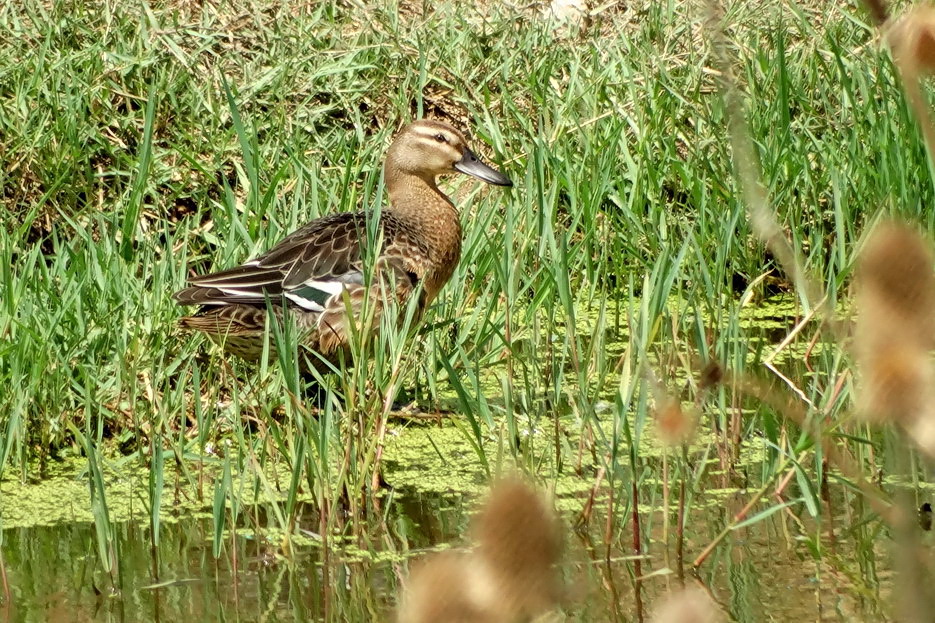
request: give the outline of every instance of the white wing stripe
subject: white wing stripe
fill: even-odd
[[[339,281],[327,280],[328,281],[311,280],[301,283],[300,288],[311,288],[331,295],[340,294],[345,288],[345,284]]]
[[[285,293],[286,297],[304,309],[314,312],[324,312],[324,307],[314,301],[302,297],[293,293]]]
[[[253,298],[257,295],[252,292],[240,289],[221,287],[217,287],[217,289],[226,294],[237,297],[246,297]]]

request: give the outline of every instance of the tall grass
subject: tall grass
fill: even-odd
[[[302,498],[319,508],[321,539],[353,533],[363,546],[372,537],[350,518],[379,515],[378,485],[388,426],[397,399],[415,400],[423,411],[448,410],[471,444],[478,471],[493,475],[514,461],[556,483],[561,475],[606,475],[609,543],[633,538],[627,519],[663,495],[660,485],[644,500],[632,494],[659,470],[646,440],[653,402],[648,369],[678,398],[690,403],[699,396],[698,374],[709,360],[720,361],[735,374],[780,378],[762,365],[769,348],[761,330],[744,324],[751,309],[767,295],[782,293],[800,319],[812,310],[750,228],[731,164],[727,120],[698,15],[690,2],[606,6],[589,29],[568,37],[537,17],[506,6],[442,3],[418,18],[392,5],[241,3],[211,8],[180,3],[90,4],[23,2],[0,7],[0,388],[0,478],[41,478],[48,462],[68,453],[87,456],[92,492],[103,497],[102,457],[123,454],[152,474],[148,502],[154,551],[166,495],[191,487],[214,514],[213,554],[225,551],[225,529],[282,530],[284,551],[290,551]],[[318,215],[381,205],[380,159],[394,130],[424,113],[466,122],[476,148],[517,182],[507,193],[459,177],[444,181],[465,220],[464,256],[451,281],[423,320],[354,344],[361,364],[324,378],[318,401],[308,400],[294,362],[294,326],[271,326],[267,340],[281,356],[257,367],[225,359],[200,337],[180,333],[171,294],[190,274],[241,262]],[[848,6],[790,3],[754,8],[740,1],[727,7],[725,23],[757,158],[784,237],[826,290],[830,310],[842,303],[861,231],[880,211],[910,217],[934,230],[932,173],[888,57],[877,49],[861,12]],[[795,478],[797,494],[763,512],[784,512],[790,504],[820,518],[822,454],[804,423],[789,424],[777,406],[744,397],[723,384],[702,399],[703,424],[717,432],[714,449],[728,475],[750,437],[762,437],[769,453],[759,487]],[[832,423],[848,404],[847,357],[816,324],[804,323],[774,367]],[[667,454],[668,477],[683,483],[676,530],[687,521],[703,468],[684,451]],[[101,564],[114,557],[104,497],[95,498]],[[866,438],[842,442],[867,466]],[[815,340],[807,364],[800,354]]]

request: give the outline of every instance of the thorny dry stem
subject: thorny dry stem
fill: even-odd
[[[731,66],[727,40],[721,19],[723,12],[718,0],[707,0],[708,14],[705,26],[715,59],[729,121],[729,136],[738,178],[748,210],[751,227],[773,254],[781,267],[803,295],[810,308],[803,319],[764,362],[765,366],[796,394],[801,402],[794,401],[764,382],[748,377],[737,377],[725,372],[724,382],[772,407],[786,418],[804,429],[812,429],[814,438],[819,441],[829,464],[833,465],[863,493],[871,506],[887,524],[894,528],[907,522],[905,510],[894,504],[880,488],[866,481],[854,460],[840,451],[824,433],[821,418],[809,417],[804,404],[812,411],[815,406],[792,380],[781,374],[772,363],[773,358],[789,344],[805,325],[817,316],[839,340],[844,337],[842,329],[834,320],[832,307],[820,284],[808,275],[801,259],[789,242],[776,218],[761,180],[762,176],[745,116],[743,104]],[[930,155],[935,154],[935,130],[916,79],[906,80],[907,72],[902,68],[907,96],[922,128]],[[736,523],[741,521],[767,492],[771,483],[766,484],[735,517],[733,522],[694,560],[693,566],[697,568]],[[887,20],[886,5],[880,0],[864,0],[876,24],[881,27]],[[790,480],[788,474],[777,489],[777,494]],[[835,395],[840,392],[836,384]]]

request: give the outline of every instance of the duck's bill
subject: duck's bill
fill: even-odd
[[[454,164],[454,168],[458,171],[470,175],[488,183],[503,186],[513,186],[512,181],[503,174],[483,162],[469,149],[465,149],[462,159]]]

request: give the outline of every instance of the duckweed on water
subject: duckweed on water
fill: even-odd
[[[441,426],[422,426],[396,427],[388,437],[385,458],[392,486],[427,492],[444,493],[478,494],[483,490],[486,483],[483,471],[479,469],[476,453],[462,431],[451,425]],[[485,446],[493,452],[495,442],[487,437]]]
[[[385,454],[386,480],[396,490],[417,492],[421,494],[460,495],[477,498],[486,490],[487,476],[476,459],[476,453],[462,429],[449,421],[440,425],[393,425],[388,435]],[[23,484],[8,478],[0,482],[0,494],[5,502],[0,507],[0,521],[5,528],[93,522],[87,478],[87,462],[77,457],[53,463],[46,480]],[[147,472],[125,464],[108,470],[106,480],[108,502],[113,522],[146,522],[149,516],[144,501],[148,491]],[[183,517],[210,518],[210,495],[200,499],[196,488],[177,483],[173,475],[164,486],[163,498],[174,502],[164,506],[161,515],[165,522],[176,521]],[[580,512],[584,497],[592,487],[591,479],[566,468],[565,474],[555,474],[549,483],[560,509],[571,513]],[[521,467],[514,458],[504,431],[483,437],[487,455],[504,457],[499,469],[503,472]],[[766,455],[767,447],[761,438],[753,437],[743,445],[738,466],[758,464]],[[668,450],[657,438],[652,428],[646,428],[641,436],[641,455],[648,461],[661,458]],[[548,426],[533,433],[542,449],[543,468],[551,459],[549,450],[553,442]],[[693,441],[689,452],[700,457],[713,436],[703,433]],[[270,501],[282,501],[286,493],[269,495],[259,488],[250,503],[261,504]],[[264,466],[268,482],[276,471],[280,480],[287,481],[288,465]],[[202,489],[209,492],[218,473],[215,468],[205,471]],[[256,477],[248,471],[234,478],[245,477],[253,482]],[[608,420],[602,426],[608,434],[613,424]],[[575,420],[566,416],[562,425],[573,425]],[[584,464],[592,474],[598,465]],[[569,437],[571,443],[578,444],[578,434]],[[309,500],[310,496],[302,493],[298,501]],[[244,535],[251,534],[250,530],[240,529]],[[296,544],[304,542],[300,533]],[[650,477],[645,484],[657,482]],[[263,538],[272,538],[268,531]]]
[[[0,525],[6,528],[58,525],[64,523],[94,523],[88,479],[88,461],[78,458],[68,458],[54,463],[48,469],[49,477],[38,481],[21,483],[7,476],[0,483],[0,496],[4,500],[0,507]],[[112,521],[147,523],[150,516],[146,501],[150,494],[149,473],[122,457],[115,457],[111,462],[105,461],[105,483],[109,515]],[[172,501],[163,505],[160,515],[162,522],[169,523],[185,518],[209,518],[211,505],[210,492],[220,469],[210,465],[202,471],[201,493],[197,483],[187,485],[183,475],[170,473],[163,487],[163,499]],[[250,487],[256,491],[251,501],[257,504],[280,499],[284,495],[265,493],[263,487]],[[268,478],[275,474],[282,480],[288,475],[288,465],[266,467]],[[247,471],[233,476],[235,482],[241,477],[253,483],[257,474]]]
[[[577,516],[594,489],[593,516],[563,570],[585,596],[569,607],[569,622],[637,619],[633,604],[642,587],[649,604],[719,533],[735,525],[740,509],[781,511],[741,528],[745,537],[713,549],[696,574],[738,621],[892,617],[879,515],[849,477],[817,478],[819,443],[787,486],[789,507],[750,498],[776,481],[782,458],[798,454],[798,426],[726,386],[699,393],[699,372],[714,358],[736,373],[777,377],[763,362],[801,315],[796,293],[763,300],[787,276],[757,240],[733,174],[738,160],[725,133],[725,108],[701,33],[698,2],[602,2],[574,37],[558,37],[533,3],[371,2],[183,2],[132,4],[0,2],[0,118],[4,123],[0,243],[0,386],[9,390],[0,409],[2,561],[12,585],[14,619],[384,621],[407,569],[398,556],[460,538],[466,512],[489,476],[517,465],[556,495],[566,518]],[[315,420],[288,365],[259,369],[224,360],[177,332],[178,310],[168,297],[192,274],[239,264],[313,217],[383,204],[378,158],[395,129],[420,116],[442,116],[472,128],[517,186],[495,196],[453,179],[442,182],[465,210],[462,259],[413,342],[394,336],[392,353],[337,377],[338,392],[348,400]],[[893,68],[856,3],[729,3],[731,48],[763,170],[762,191],[774,201],[779,229],[840,311],[863,230],[879,206],[931,226],[932,171]],[[831,425],[846,424],[853,388],[846,353],[815,319],[772,362]],[[701,432],[688,449],[667,450],[653,437],[649,368],[674,400],[701,404]],[[380,474],[394,490],[371,490],[381,400],[400,387],[412,391],[423,408],[455,411],[440,428],[391,423]],[[903,456],[860,439],[831,439],[869,477]],[[57,483],[23,485],[59,452],[79,447],[94,460],[62,463]],[[226,442],[231,473],[200,457],[200,449]],[[104,448],[115,440],[130,454],[148,446],[167,452],[122,461]],[[160,519],[185,518],[159,533],[146,508],[161,496]],[[685,494],[684,552],[674,544],[681,486]],[[88,513],[91,488],[106,495],[108,517]],[[204,581],[144,591],[162,579],[193,577]],[[649,523],[634,544],[634,513]],[[36,521],[67,522],[52,528],[17,528]],[[600,560],[629,560],[636,547],[643,567]]]

